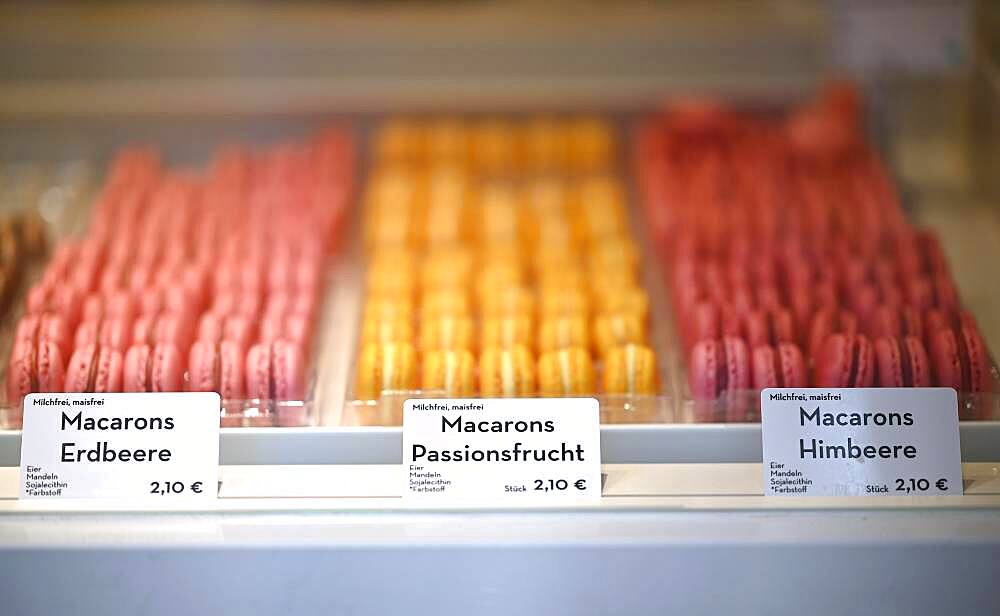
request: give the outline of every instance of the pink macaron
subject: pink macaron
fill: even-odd
[[[150,288],[142,292],[139,296],[139,312],[143,315],[151,315],[166,312],[182,315],[192,315],[196,309],[192,298],[181,284],[172,284],[167,286]]]
[[[162,313],[151,315],[144,315],[135,321],[132,332],[132,342],[137,343],[145,343],[149,344],[164,343],[174,344],[180,350],[189,349],[194,336],[194,326],[191,318],[186,314]]]
[[[51,313],[60,315],[65,321],[68,327],[75,328],[79,321],[85,296],[84,292],[70,284],[58,284],[48,285],[41,282],[30,289],[27,298],[27,311],[32,314]]]
[[[249,291],[229,290],[221,291],[216,294],[210,308],[211,312],[222,316],[236,314],[252,319],[258,318],[263,304],[258,289]]]
[[[216,391],[222,398],[222,409],[221,426],[226,427],[237,427],[243,424],[243,406],[246,395],[245,390],[244,362],[245,358],[244,350],[235,342],[224,340],[219,343],[199,340],[192,345],[189,356],[188,369],[189,378],[188,387],[189,391]]]
[[[741,338],[725,337],[717,340],[705,340],[696,344],[691,351],[689,366],[689,385],[695,400],[714,400],[725,392],[732,391],[747,390],[750,386],[750,356],[745,342]]]
[[[123,377],[124,392],[173,392],[182,390],[183,366],[181,354],[174,345],[161,343],[151,346],[143,342],[130,347],[124,356]]]
[[[241,400],[245,398],[244,351],[237,343],[225,340],[217,343],[199,340],[192,345],[189,355],[188,367],[189,377],[188,389],[192,391],[217,391],[224,400]]]
[[[260,330],[260,341],[265,342],[271,342],[279,340],[286,340],[294,343],[301,349],[305,349],[310,342],[312,329],[312,322],[305,316],[293,313],[289,314],[273,313],[265,315],[261,321]]]
[[[76,349],[67,365],[65,383],[65,392],[88,392],[97,393],[120,392],[122,388],[122,369],[123,361],[121,352],[115,349],[97,344],[91,344]]]
[[[199,321],[197,339],[203,341],[217,343],[226,340],[234,342],[244,349],[248,348],[256,335],[255,323],[248,317],[237,314],[219,314],[211,312],[205,312]]]
[[[133,295],[126,291],[122,290],[106,294],[95,292],[88,295],[84,302],[82,312],[82,321],[101,319],[108,316],[120,317],[129,322],[133,320],[137,310],[137,306]]]
[[[807,372],[804,358],[797,344],[786,342],[780,342],[776,345],[766,344],[754,348],[751,357],[752,371],[752,384],[754,389],[759,390],[774,387],[805,387],[808,382]]]
[[[7,370],[7,401],[11,404],[19,404],[21,399],[29,393],[62,391],[66,374],[64,360],[57,344],[45,338],[37,339],[20,339],[14,344]]]
[[[120,317],[107,316],[107,317],[83,321],[78,327],[74,339],[75,349],[95,343],[124,352],[128,347],[131,341],[132,329],[127,321]]]
[[[41,341],[47,341],[53,343],[58,347],[62,360],[68,358],[71,351],[71,339],[70,332],[63,318],[59,315],[43,313],[44,314],[27,314],[21,318],[15,330],[14,345],[27,341],[36,345]]]
[[[749,348],[754,349],[763,345],[777,345],[781,343],[796,343],[796,335],[792,315],[788,310],[781,308],[769,310],[754,310],[747,314],[744,320],[745,324],[746,340]]]
[[[263,400],[292,401],[303,400],[305,393],[304,361],[297,345],[283,340],[278,340],[268,343],[255,344],[247,353],[246,362],[246,380],[248,397]]]

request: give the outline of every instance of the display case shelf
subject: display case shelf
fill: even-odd
[[[400,464],[402,460],[402,432],[400,427],[374,427],[358,428],[314,427],[310,428],[229,428],[221,430],[220,462],[225,465],[322,465],[345,464]],[[762,457],[760,424],[672,424],[603,426],[601,432],[603,462],[612,464],[693,463],[739,463],[758,462]],[[960,428],[963,462],[990,462],[1000,460],[1000,421],[962,422]],[[20,454],[20,431],[0,431],[0,466],[18,466]]]

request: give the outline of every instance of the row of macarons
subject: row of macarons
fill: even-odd
[[[935,331],[928,348],[919,336],[909,334],[881,336],[873,339],[856,331],[856,321],[841,321],[837,332],[828,334],[817,346],[811,359],[807,357],[796,342],[781,341],[750,346],[743,337],[733,336],[701,340],[693,345],[688,362],[688,381],[693,398],[700,400],[714,400],[729,392],[760,390],[770,387],[924,387],[935,386],[950,387],[964,393],[980,393],[993,391],[997,380],[984,342],[971,316],[963,313],[958,320]]]
[[[123,352],[113,347],[92,343],[76,348],[65,367],[54,342],[41,338],[35,341],[22,339],[15,343],[7,375],[8,398],[14,400],[31,392],[139,392],[216,391],[226,400],[302,401],[306,394],[305,362],[299,345],[282,340],[255,344],[245,351],[236,341],[224,340],[218,342],[199,340],[194,343],[186,357],[171,343],[136,343]]]
[[[360,400],[376,400],[389,393],[433,392],[452,397],[474,396],[495,397],[533,396],[537,395],[563,397],[592,395],[597,393],[628,395],[654,395],[660,391],[659,370],[655,352],[645,344],[629,343],[609,349],[598,364],[587,348],[569,347],[543,353],[536,357],[526,345],[495,346],[483,349],[478,357],[467,349],[445,349],[418,353],[414,344],[404,343],[367,344],[362,346],[355,369],[353,397]]]

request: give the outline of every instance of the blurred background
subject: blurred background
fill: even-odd
[[[1000,33],[1000,3],[993,0],[685,0],[654,2],[445,0],[434,2],[10,2],[0,8],[0,160],[101,159],[124,141],[146,140],[163,145],[169,157],[198,160],[220,139],[270,139],[315,126],[333,117],[362,118],[390,111],[519,110],[601,108],[626,114],[655,108],[671,97],[709,93],[743,105],[778,106],[804,99],[829,76],[850,76],[866,93],[872,136],[897,174],[915,217],[939,227],[966,299],[983,318],[982,326],[995,349],[1000,342],[1000,319],[985,319],[1000,314],[1000,283],[991,268],[1000,258]]]

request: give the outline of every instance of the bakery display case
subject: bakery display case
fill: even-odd
[[[343,129],[329,129],[304,142],[283,144],[260,152],[222,148],[203,175],[166,168],[153,149],[127,148],[115,155],[89,203],[81,198],[74,214],[83,221],[83,232],[58,238],[48,250],[40,209],[27,196],[21,204],[28,207],[11,226],[12,261],[20,257],[42,262],[42,268],[27,280],[11,311],[4,416],[8,428],[19,429],[24,395],[47,392],[126,392],[215,391],[222,397],[222,426],[305,426],[316,423],[314,393],[317,375],[314,331],[320,327],[329,268],[348,208],[354,172],[353,138]]]
[[[668,395],[661,367],[665,365],[657,315],[646,287],[641,244],[633,230],[627,178],[620,166],[622,144],[616,123],[609,117],[564,114],[517,117],[388,118],[375,131],[367,191],[362,198],[364,297],[356,355],[344,423],[401,425],[401,399],[416,397],[551,397],[598,396],[605,423],[660,422]]]
[[[20,66],[0,69],[0,340],[0,569],[22,614],[72,608],[68,595],[138,612],[405,609],[434,602],[444,611],[663,612],[869,610],[892,586],[898,611],[979,613],[997,603],[1000,492],[1000,296],[992,266],[1000,256],[1000,214],[987,162],[996,150],[996,79],[989,30],[964,67],[944,75],[854,74],[835,63],[828,4],[842,16],[852,3],[762,3],[707,9],[698,3],[627,3],[617,11],[590,3],[446,2],[413,9],[392,4],[149,8],[165,27],[121,8],[56,8],[0,23],[8,48],[31,51]],[[963,496],[764,497],[759,392],[768,387],[823,387],[950,387],[958,392]],[[17,500],[23,397],[28,393],[214,391],[221,395],[218,499],[199,502]],[[601,499],[565,505],[413,505],[402,500],[402,413],[408,398],[596,398],[600,406]],[[941,137],[934,113],[960,100],[966,133]],[[972,1],[965,17],[990,24],[991,8]],[[45,593],[38,569],[66,593]],[[483,601],[484,579],[501,599]],[[767,579],[749,579],[765,561]]]

